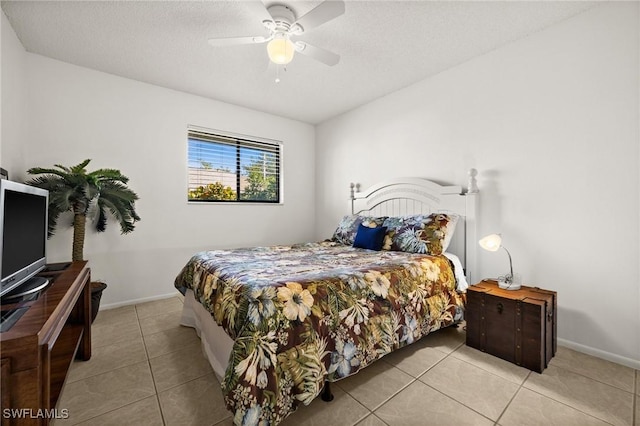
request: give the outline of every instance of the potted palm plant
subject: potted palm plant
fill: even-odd
[[[49,191],[48,236],[54,235],[60,215],[70,210],[73,214],[73,230],[72,261],[79,261],[84,260],[83,252],[87,217],[90,212],[96,214],[90,216],[95,222],[95,229],[99,232],[105,231],[107,223],[107,214],[110,213],[119,223],[122,234],[126,234],[134,230],[136,222],[140,219],[135,210],[135,201],[139,198],[127,185],[129,179],[116,169],[99,169],[92,172],[87,172],[86,167],[91,160],[87,159],[79,164],[71,167],[56,165],[52,168],[32,168],[28,170],[29,174],[38,175],[26,183]],[[101,294],[106,287],[105,283],[92,283],[92,320],[97,315]]]

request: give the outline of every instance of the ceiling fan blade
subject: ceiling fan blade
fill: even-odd
[[[333,66],[339,63],[340,59],[339,55],[321,48],[316,47],[304,42],[300,41],[296,41],[294,45],[297,52],[303,54],[330,66]]]
[[[256,16],[260,22],[266,23],[265,22],[269,21],[273,23],[273,19],[266,6],[262,1],[256,1],[250,3],[252,10],[252,16]]]
[[[219,38],[212,38],[208,40],[209,44],[216,47],[221,46],[239,45],[246,44],[257,44],[264,43],[272,39],[272,37],[256,36],[248,36],[246,37],[241,37]]]
[[[308,31],[342,15],[345,11],[345,3],[341,0],[334,1],[332,0],[326,0],[296,21],[293,26],[298,25],[303,30],[300,32]]]

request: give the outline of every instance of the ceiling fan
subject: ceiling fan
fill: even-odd
[[[287,6],[278,4],[265,8],[265,15],[262,23],[269,32],[269,36],[255,36],[220,38],[212,38],[207,41],[213,46],[223,46],[249,44],[258,44],[267,43],[267,50],[270,60],[279,65],[285,65],[291,62],[295,52],[303,54],[330,66],[336,65],[340,61],[340,56],[327,50],[309,44],[301,40],[292,40],[292,37],[298,37],[310,30],[342,15],[345,11],[345,3],[341,0],[327,0],[322,3],[303,16],[297,19],[294,12]]]

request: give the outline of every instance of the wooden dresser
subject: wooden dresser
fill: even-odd
[[[0,334],[0,339],[2,410],[1,414],[2,425],[47,425],[52,416],[64,417],[64,407],[56,407],[70,365],[74,357],[87,361],[91,356],[91,304],[90,271],[86,261],[70,263],[61,270],[62,265],[52,265],[40,274],[52,282],[46,290],[35,300],[22,304],[29,307],[16,323],[7,331]]]

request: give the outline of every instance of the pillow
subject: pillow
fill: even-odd
[[[342,219],[334,233],[332,239],[337,242],[348,245],[353,245],[355,237],[357,233],[359,225],[362,224],[367,227],[372,228],[378,227],[382,225],[386,217],[372,217],[356,215],[345,215]]]
[[[458,216],[454,214],[444,213],[433,213],[429,215],[416,215],[401,217],[391,217],[386,219],[383,225],[388,228],[387,235],[383,244],[384,248],[390,250],[437,255],[442,254],[448,246],[458,220]]]
[[[379,251],[381,251],[384,240],[386,234],[387,228],[382,226],[380,227],[370,228],[360,223],[353,245],[353,247]]]
[[[451,213],[444,214],[440,212],[439,216],[444,216],[446,219],[446,223],[442,224],[444,225],[443,233],[444,231],[444,237],[442,241],[442,252],[445,252],[449,246],[453,235],[460,217],[459,215]]]

